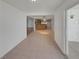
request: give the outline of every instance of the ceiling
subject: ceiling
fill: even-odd
[[[21,10],[22,11],[29,13],[40,12],[38,13],[43,12],[49,12],[47,13],[51,12],[50,13],[54,10],[60,6],[61,6],[61,4],[66,0],[36,0],[38,1],[34,3],[30,0],[2,0],[5,2]]]
[[[74,9],[79,10],[79,4],[76,5],[71,8],[72,9]]]

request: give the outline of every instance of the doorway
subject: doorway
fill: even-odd
[[[32,17],[28,16],[27,17],[27,35],[31,34],[30,33],[34,32],[34,21]]]
[[[45,16],[27,16],[27,35],[31,34],[33,32],[41,30],[51,30],[51,21],[53,20],[53,16],[49,16],[47,15]]]
[[[66,32],[67,46],[67,53],[70,59],[78,59],[79,57],[79,4],[78,4],[74,6],[73,7],[66,10],[66,18],[67,16],[66,21]]]

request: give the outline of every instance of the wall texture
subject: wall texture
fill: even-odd
[[[1,1],[0,2],[0,37],[1,35],[0,40],[0,57],[1,57],[9,51],[24,39],[26,38],[26,15],[24,13],[17,9]]]

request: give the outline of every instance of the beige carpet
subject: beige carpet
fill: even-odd
[[[54,43],[53,39],[51,39],[50,31],[37,31],[35,32],[34,32],[28,36],[28,38],[23,41],[18,45],[11,51],[2,58],[3,59],[66,59],[64,55],[63,56],[57,47]]]
[[[69,43],[69,59],[79,59],[79,42],[75,42],[71,41]]]

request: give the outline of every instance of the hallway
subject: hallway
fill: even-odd
[[[34,32],[28,36],[28,38],[23,41],[11,51],[6,55],[1,59],[66,59],[64,55],[62,55],[62,54],[57,47],[53,40],[51,40],[51,32],[46,30],[47,31],[38,31]]]

